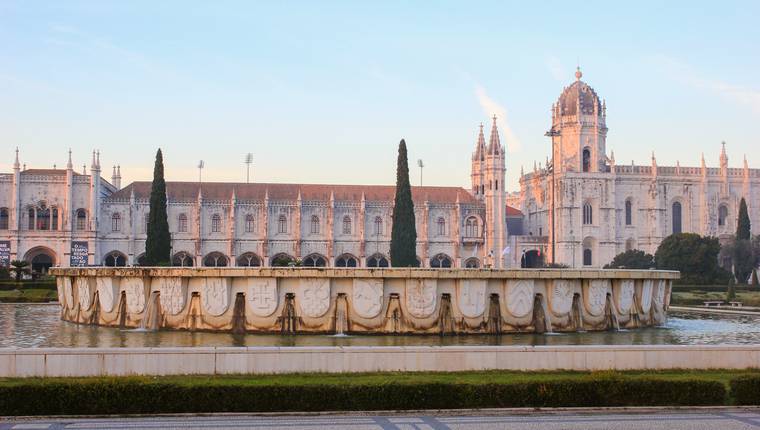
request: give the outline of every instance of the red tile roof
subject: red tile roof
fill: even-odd
[[[507,205],[506,208],[506,216],[522,217],[523,213],[518,209]]]
[[[231,199],[233,188],[237,199],[244,200],[263,200],[267,191],[270,200],[296,200],[300,190],[302,200],[329,200],[330,194],[334,192],[335,200],[342,201],[360,201],[363,192],[367,201],[392,201],[395,195],[395,186],[373,185],[335,185],[313,184],[248,183],[220,183],[209,182],[201,184],[203,199],[222,200]],[[477,203],[476,199],[467,191],[460,187],[412,187],[413,200],[419,202],[427,201],[437,203],[455,203],[458,197],[461,203]],[[167,192],[170,198],[176,200],[188,200],[197,199],[199,184],[192,182],[166,182]],[[135,182],[113,194],[110,199],[128,199],[133,190],[136,198],[149,198],[151,182]]]

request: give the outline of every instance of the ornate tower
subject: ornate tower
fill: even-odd
[[[481,122],[475,148],[472,157],[472,167],[471,171],[472,193],[476,198],[482,202],[484,198],[485,187],[484,184],[484,173],[486,149],[486,145],[483,130],[483,125]]]
[[[482,158],[480,176],[482,180],[482,200],[486,205],[485,236],[485,243],[487,255],[486,263],[495,268],[501,268],[505,266],[505,260],[502,254],[506,246],[506,221],[505,162],[505,150],[500,141],[496,119],[494,115],[489,141]],[[482,135],[482,129],[479,139]]]
[[[594,173],[607,171],[606,142],[607,129],[606,124],[606,103],[600,100],[595,91],[591,87],[581,80],[582,73],[579,67],[575,73],[576,81],[564,89],[557,102],[552,108],[552,129],[546,134],[552,137],[554,164],[557,168],[557,173],[572,172],[587,172]]]

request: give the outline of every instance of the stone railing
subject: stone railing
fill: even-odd
[[[260,268],[54,268],[50,272],[57,276],[58,294],[64,320],[86,324],[153,329],[173,329],[245,332],[388,333],[487,333],[601,330],[620,327],[633,328],[664,323],[669,302],[672,280],[678,279],[680,273],[665,271],[544,269],[532,270],[414,269]]]

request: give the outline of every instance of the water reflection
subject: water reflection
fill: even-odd
[[[148,347],[171,346],[407,346],[421,345],[430,346],[459,345],[582,345],[693,344],[760,344],[760,317],[754,316],[671,314],[667,323],[660,327],[617,332],[594,332],[544,335],[522,334],[451,336],[384,336],[275,335],[241,335],[226,333],[188,332],[171,331],[151,332],[79,325],[60,321],[58,305],[38,304],[0,304],[0,347]]]

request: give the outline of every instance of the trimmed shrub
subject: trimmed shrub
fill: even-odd
[[[694,379],[676,380],[653,377],[627,377],[623,375],[592,375],[579,378],[569,378],[540,382],[524,382],[489,384],[429,383],[396,383],[358,384],[246,385],[245,380],[193,383],[164,382],[138,378],[109,378],[66,380],[20,380],[0,385],[0,415],[142,414],[165,413],[327,411],[350,410],[393,410],[526,407],[665,406],[724,405],[726,396],[725,386],[718,382]]]
[[[730,382],[731,394],[734,399],[736,405],[760,405],[760,376],[745,376],[734,379]]]

